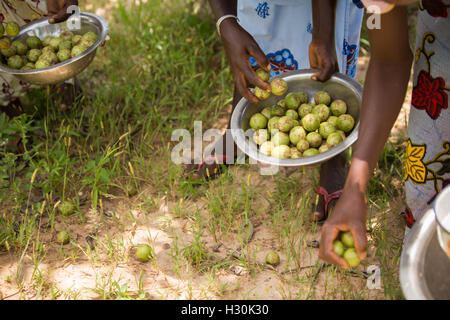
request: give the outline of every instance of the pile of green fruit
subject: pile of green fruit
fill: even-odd
[[[260,153],[278,158],[297,158],[313,156],[326,151],[342,143],[351,132],[355,124],[355,120],[347,111],[347,106],[345,102],[339,99],[332,101],[330,94],[324,91],[320,91],[315,94],[314,101],[309,103],[309,96],[303,92],[290,92],[275,105],[265,108],[251,117],[249,123],[250,127],[254,130],[253,140],[259,147]],[[268,98],[271,93],[281,96],[285,94],[288,88],[287,83],[282,79],[276,78],[271,81],[271,92],[255,87],[255,93],[256,97],[263,100]],[[269,76],[260,68],[256,73],[262,80],[267,81]]]
[[[47,36],[42,39],[36,36],[29,36],[24,42],[20,40],[11,41],[10,37],[14,37],[18,35],[20,31],[19,26],[14,22],[9,22],[5,28],[0,23],[0,44],[1,62],[12,69],[23,70],[29,70],[46,68],[80,55],[95,43],[98,37],[94,32],[90,31],[82,35],[74,34],[70,31],[64,31],[57,37]],[[6,37],[4,34],[6,30]]]
[[[350,231],[348,231],[340,234],[339,240],[335,240],[333,243],[333,251],[338,255],[344,258],[351,267],[355,267],[360,264],[360,260],[356,251],[354,247],[354,240],[352,235]]]

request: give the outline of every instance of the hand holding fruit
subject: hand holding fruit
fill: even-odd
[[[66,20],[70,17],[71,13],[67,13],[68,6],[69,7],[73,5],[78,5],[78,0],[47,0],[47,4],[48,14],[50,15],[49,22],[50,24],[62,22]]]
[[[326,262],[338,265],[344,268],[353,267],[358,265],[360,260],[364,260],[366,257],[367,244],[366,229],[366,223],[367,208],[365,196],[359,191],[349,192],[344,189],[341,197],[322,228],[322,233],[320,242],[319,257]]]
[[[221,34],[226,54],[229,60],[231,68],[235,77],[235,86],[240,95],[246,98],[253,103],[257,103],[258,99],[250,92],[248,88],[250,84],[259,88],[258,90],[270,92],[271,88],[269,84],[263,81],[252,68],[248,60],[250,57],[254,57],[260,67],[266,71],[270,71],[270,65],[267,58],[251,35],[247,32],[233,19],[225,19],[221,25]]]

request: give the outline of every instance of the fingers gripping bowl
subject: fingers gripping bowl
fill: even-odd
[[[6,66],[0,66],[0,72],[4,72],[13,75],[23,81],[29,83],[40,85],[53,84],[60,83],[75,76],[84,70],[92,61],[96,54],[97,49],[105,40],[108,34],[108,23],[101,17],[91,13],[80,13],[80,30],[69,30],[76,34],[83,34],[90,31],[94,32],[98,37],[94,44],[82,53],[72,58],[46,68],[29,70],[18,70],[9,68]],[[32,36],[36,36],[42,39],[48,36],[53,36],[57,37],[62,32],[68,30],[66,22],[55,24],[48,24],[48,17],[35,21],[23,27],[18,35],[12,39],[12,41],[19,40],[23,41]]]
[[[231,119],[232,136],[239,149],[251,158],[263,164],[272,165],[297,167],[301,166],[317,164],[327,160],[343,152],[358,139],[359,120],[362,98],[362,88],[360,84],[354,80],[342,74],[335,73],[328,81],[323,83],[318,81],[311,80],[311,77],[317,70],[298,70],[300,71],[287,72],[277,76],[274,78],[281,78],[287,82],[288,88],[287,92],[282,96],[277,96],[273,95],[257,104],[253,104],[244,98],[240,100],[233,112]],[[351,115],[355,121],[355,125],[350,134],[346,137],[344,141],[324,152],[313,156],[306,156],[301,158],[283,159],[278,158],[264,154],[259,150],[257,145],[252,138],[253,131],[250,127],[250,120],[252,116],[266,108],[277,104],[278,100],[283,99],[291,92],[301,92],[306,93],[310,102],[312,102],[316,93],[320,91],[324,91],[328,92],[333,100],[340,99],[346,102],[347,106],[347,113]]]

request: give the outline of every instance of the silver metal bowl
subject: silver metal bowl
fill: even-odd
[[[80,55],[65,61],[46,68],[26,71],[11,69],[6,66],[0,66],[0,72],[4,72],[15,76],[25,82],[40,85],[60,83],[75,76],[84,70],[92,61],[100,44],[105,40],[108,34],[108,23],[101,17],[92,13],[83,13],[81,14],[81,28],[78,30],[70,30],[75,34],[82,34],[91,31],[98,35],[98,39],[93,45]],[[48,24],[48,17],[35,21],[23,27],[18,35],[11,40],[24,40],[30,36],[37,36],[42,39],[46,36],[58,36],[63,31],[68,30],[66,22],[55,24]]]
[[[287,93],[302,91],[308,94],[311,103],[314,99],[315,92],[323,90],[330,94],[332,99],[342,99],[347,103],[348,109],[348,113],[354,117],[356,125],[352,132],[343,142],[327,151],[314,156],[307,157],[296,159],[280,159],[262,154],[258,150],[257,146],[253,141],[250,134],[246,136],[246,132],[251,133],[249,125],[250,117],[264,108],[273,105],[283,97],[271,95],[271,97],[256,104],[252,104],[248,100],[244,98],[240,100],[233,112],[230,125],[233,138],[238,148],[252,159],[264,164],[269,165],[297,167],[316,164],[323,162],[343,152],[358,139],[359,120],[362,98],[362,86],[357,82],[351,78],[342,74],[336,73],[326,82],[322,82],[311,80],[311,76],[318,70],[307,69],[280,74],[273,78],[283,78],[288,84],[288,89]]]

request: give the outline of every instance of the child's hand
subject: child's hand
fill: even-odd
[[[233,19],[226,19],[221,25],[221,34],[226,54],[228,58],[235,77],[235,82],[236,88],[240,95],[246,98],[253,103],[257,103],[259,100],[252,94],[248,88],[250,83],[263,89],[270,90],[270,85],[259,78],[253,69],[248,59],[252,56],[255,58],[260,67],[267,71],[270,71],[270,65],[266,56],[251,35],[247,32]]]
[[[47,0],[47,4],[48,14],[50,15],[49,22],[50,24],[66,21],[71,15],[71,13],[67,13],[67,8],[71,6],[72,5],[78,5],[78,0]]]
[[[365,259],[367,252],[366,222],[367,208],[365,195],[359,192],[344,190],[341,197],[322,228],[319,253],[319,258],[329,263],[335,264],[347,269],[349,265],[345,259],[341,257],[333,251],[333,241],[337,239],[340,232],[351,231],[354,239],[356,252],[361,260]]]
[[[309,47],[309,53],[310,67],[314,69],[319,69],[322,71],[315,73],[312,77],[313,80],[318,80],[322,82],[327,81],[335,71],[336,73],[339,69],[336,53],[335,54],[334,42],[330,41],[330,44],[326,41],[319,40],[313,39]]]

